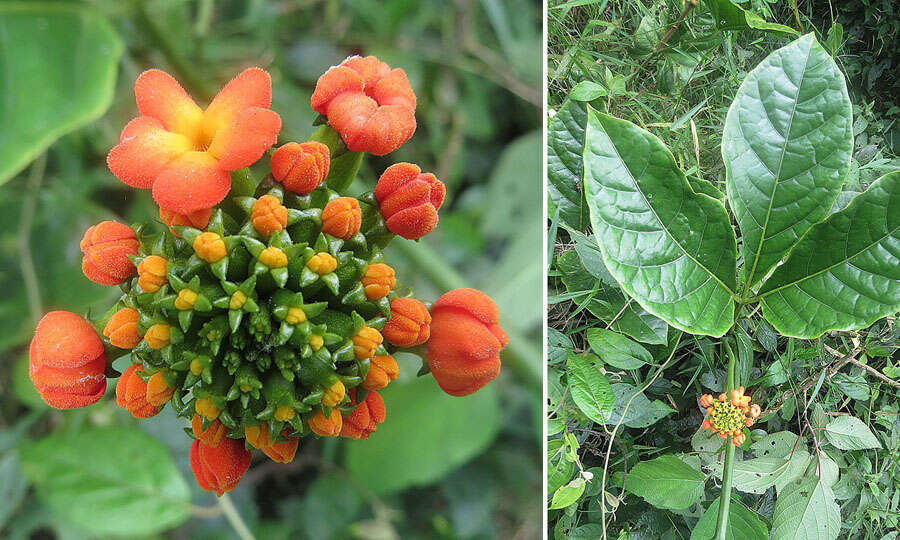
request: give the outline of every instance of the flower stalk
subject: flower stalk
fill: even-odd
[[[732,478],[735,450],[735,445],[726,443],[725,446],[725,459],[719,509],[716,528],[716,540],[725,540],[728,528],[728,520],[730,501],[732,489]],[[735,374],[736,356],[731,346],[730,342],[726,339],[722,344],[728,357],[727,377],[725,389],[730,389],[735,387]]]

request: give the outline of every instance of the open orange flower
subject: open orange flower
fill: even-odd
[[[318,79],[311,101],[312,108],[328,118],[329,123],[340,135],[349,150],[384,155],[397,149],[412,136],[416,128],[415,112],[416,98],[405,72],[398,68],[393,69],[373,56],[364,57],[350,56],[339,65],[332,67]]]
[[[267,149],[275,143],[281,128],[281,117],[270,109],[272,93],[269,74],[258,68],[250,68],[241,73],[221,90],[204,112],[171,75],[156,69],[143,72],[135,82],[135,95],[140,115],[125,126],[120,137],[120,143],[111,150],[107,160],[110,170],[123,182],[137,188],[152,189],[154,198],[161,207],[179,214],[187,214],[210,208],[224,199],[230,189],[230,172],[250,165],[258,160]]]

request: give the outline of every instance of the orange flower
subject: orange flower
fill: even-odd
[[[705,408],[710,407],[713,401],[713,397],[709,394],[705,394],[701,397],[699,402],[701,406]]]
[[[288,214],[287,210],[276,197],[269,195],[264,195],[257,200],[252,207],[251,216],[251,220],[254,227],[261,235],[267,237],[284,229],[287,224]]]
[[[180,214],[187,214],[212,207],[224,199],[230,189],[230,172],[253,164],[275,143],[281,127],[280,116],[269,109],[271,102],[271,79],[266,72],[258,68],[250,68],[241,73],[223,88],[204,112],[171,75],[156,69],[143,72],[135,82],[135,95],[140,116],[128,123],[121,133],[120,143],[111,150],[107,160],[110,170],[123,182],[137,188],[152,189],[154,199],[162,207]]]
[[[478,290],[463,288],[448,292],[441,296],[432,308],[431,336],[427,346],[428,363],[431,371],[439,385],[446,393],[455,396],[463,396],[473,393],[499,375],[500,365],[499,351],[507,344],[508,338],[498,324],[499,313],[495,303],[486,295]]]
[[[397,68],[393,69],[373,56],[364,57],[353,56],[346,59],[338,66],[332,67],[318,79],[311,101],[312,108],[328,118],[329,123],[340,135],[349,150],[384,155],[397,149],[412,136],[416,128],[415,112],[416,98],[404,70]]]
[[[340,434],[344,437],[359,439],[368,439],[370,435],[377,429],[377,424],[384,422],[386,415],[386,411],[384,402],[381,396],[375,391],[369,391],[364,399],[344,420]],[[353,397],[355,402],[355,392],[353,392]]]
[[[391,316],[381,331],[385,338],[392,344],[398,347],[407,348],[424,343],[429,339],[431,316],[423,303],[413,298],[397,298],[390,303]]]
[[[332,409],[330,414],[327,418],[321,411],[317,411],[308,421],[309,426],[313,432],[321,436],[329,436],[336,437],[341,433],[342,427],[342,418],[338,409]]]
[[[216,446],[209,446],[198,440],[194,441],[190,449],[190,464],[198,484],[204,491],[213,491],[219,496],[235,488],[249,467],[251,460],[251,453],[245,449],[243,440],[225,438]]]
[[[215,420],[210,423],[205,431],[202,427],[202,418],[196,414],[192,416],[192,430],[195,437],[205,444],[211,447],[219,446],[228,431],[226,427],[219,420]]]
[[[342,381],[338,380],[324,389],[322,400],[322,404],[328,407],[333,407],[339,404],[344,399],[346,392],[346,388]]]
[[[170,343],[171,335],[171,327],[166,324],[155,324],[148,328],[148,329],[144,336],[144,339],[149,346],[154,349],[159,349],[165,347]]]
[[[149,418],[159,413],[159,408],[149,403],[147,399],[147,384],[137,374],[137,372],[143,371],[143,366],[138,364],[132,364],[122,374],[117,384],[116,391],[116,402],[120,407],[124,408],[128,411],[136,418]]]
[[[272,441],[269,432],[269,427],[267,423],[263,422],[252,426],[245,426],[244,430],[246,441],[255,448],[262,449],[272,445]]]
[[[376,263],[368,266],[364,275],[360,280],[364,288],[367,299],[372,300],[377,300],[387,296],[396,284],[395,273],[392,267],[382,263]]]
[[[103,344],[93,327],[86,321],[74,313],[63,311],[53,311],[46,314],[38,324],[29,350],[29,375],[42,399],[50,406],[59,409],[85,407],[98,401],[103,395],[107,386],[105,373],[106,361]]]
[[[732,442],[735,446],[739,446],[743,444],[745,440],[745,436],[742,432],[738,434],[733,436],[732,441]]]
[[[268,446],[261,449],[269,458],[278,463],[289,463],[294,459],[299,443],[299,439],[294,437],[289,436],[290,430],[284,429],[281,434],[288,439],[286,442],[276,442]]]
[[[82,263],[82,269],[85,276],[96,283],[103,285],[117,285],[134,275],[136,269],[132,262],[128,259],[127,255],[137,255],[139,243],[133,230],[126,225],[113,221],[105,221],[88,228],[80,244],[80,248],[84,255]]]
[[[383,356],[376,356],[371,359],[369,370],[365,379],[360,385],[367,390],[377,390],[386,387],[389,383],[397,378],[399,373],[399,368],[395,359],[391,355]]]
[[[732,443],[739,447],[745,440],[745,435],[741,432],[744,427],[752,427],[760,412],[758,404],[750,404],[751,398],[745,395],[745,387],[739,387],[728,392],[732,399],[727,399],[726,394],[721,394],[718,401],[714,400],[708,394],[701,397],[701,405],[708,403],[706,410],[707,415],[702,424],[702,429],[709,429],[718,434],[724,439],[732,436]]]
[[[273,178],[284,185],[285,189],[302,195],[306,195],[316,189],[327,178],[330,167],[330,151],[327,145],[316,141],[310,141],[300,144],[291,141],[277,149],[273,154],[270,163]]]
[[[156,255],[150,255],[141,261],[136,268],[139,276],[138,283],[143,291],[150,293],[156,293],[167,281],[166,273],[168,261],[164,258]]]
[[[422,173],[418,166],[408,163],[399,163],[391,166],[383,172],[376,185],[375,194],[380,206],[380,211],[385,220],[385,224],[390,231],[408,239],[418,239],[432,231],[438,223],[438,210],[441,206],[445,195],[445,186],[432,173]]]
[[[346,240],[358,233],[361,225],[361,211],[359,203],[357,199],[350,197],[339,197],[328,202],[325,206],[321,214],[322,224],[322,232],[329,234],[332,236]]]
[[[164,374],[160,371],[153,374],[147,381],[147,402],[152,405],[159,407],[170,401],[174,393],[174,388],[169,385],[165,378]]]
[[[105,327],[103,333],[109,340],[113,346],[124,349],[131,349],[138,345],[142,338],[138,331],[138,325],[139,313],[135,309],[126,307],[119,310],[110,318]]]
[[[354,345],[354,352],[357,359],[363,359],[373,357],[377,348],[382,344],[383,340],[382,334],[372,327],[364,326],[351,338]]]
[[[749,407],[749,413],[754,419],[759,417],[761,413],[761,409],[759,405],[758,404],[754,404]]]
[[[202,233],[196,237],[192,245],[193,248],[198,257],[207,262],[212,264],[224,258],[227,254],[227,248],[224,241],[220,235],[214,232],[207,231]]]
[[[160,220],[164,222],[175,236],[180,237],[173,227],[178,226],[187,226],[201,230],[207,226],[211,218],[212,212],[212,208],[205,208],[189,214],[180,214],[160,207],[159,212]]]

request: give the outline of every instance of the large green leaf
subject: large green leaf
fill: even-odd
[[[784,457],[761,457],[737,461],[733,467],[733,485],[735,489],[749,493],[761,494],[774,485],[779,491],[790,482],[802,475],[813,457],[804,448],[797,448],[792,454]]]
[[[550,216],[558,206],[561,223],[578,231],[586,229],[589,222],[589,216],[584,194],[582,153],[584,148],[585,127],[587,120],[587,105],[570,99],[557,112],[547,123],[547,160],[548,192],[551,205]]]
[[[825,428],[825,434],[828,440],[836,447],[843,450],[859,450],[877,448],[881,448],[881,444],[866,424],[856,417],[843,415],[836,417],[827,424]]]
[[[119,426],[84,430],[71,434],[57,434],[21,445],[19,454],[27,478],[37,486],[39,493],[56,512],[85,530],[100,536],[146,536],[176,526],[190,517],[190,493],[187,484],[176,468],[167,449],[152,437],[134,429]]]
[[[633,428],[646,428],[675,411],[660,400],[650,400],[639,388],[627,383],[617,383],[612,385],[614,400],[613,408],[607,421],[607,425],[614,425],[620,422],[625,426]]]
[[[687,509],[702,496],[705,482],[705,475],[692,467],[674,455],[663,455],[652,460],[637,463],[628,474],[625,484],[625,489],[643,498],[650,504],[659,508],[678,510]]]
[[[668,150],[658,138],[631,123],[589,109],[584,152],[585,184],[593,229],[607,268],[629,296],[633,297],[643,308],[679,329],[693,333],[721,336],[732,326],[734,315],[733,295],[736,288],[736,239],[724,206],[719,201],[693,191]]]
[[[106,21],[86,6],[34,3],[0,3],[0,84],[4,88],[0,112],[0,185],[12,177],[59,137],[101,116],[109,106],[113,95],[117,64],[123,48],[117,35]]]
[[[894,172],[880,178],[842,210],[835,213],[813,227],[792,251],[787,260],[766,280],[759,293],[765,318],[783,335],[807,339],[814,338],[829,330],[847,330],[867,327],[877,320],[900,310],[900,191],[900,172]]]
[[[723,135],[722,152],[726,170],[726,185],[729,201],[742,232],[743,273],[748,285],[753,285],[781,260],[811,226],[823,218],[837,197],[849,168],[852,149],[852,111],[845,80],[835,63],[812,35],[808,34],[771,54],[746,76],[728,112]]]
[[[806,478],[788,486],[778,496],[773,513],[771,535],[772,540],[833,540],[837,538],[841,527],[840,509],[830,488],[817,478]]]
[[[614,400],[613,393],[609,382],[590,358],[570,352],[567,359],[567,377],[573,401],[586,416],[592,420],[602,424],[610,415]]]
[[[347,441],[345,465],[354,478],[378,494],[392,493],[410,486],[431,483],[480,453],[492,442],[498,431],[500,414],[497,401],[496,385],[489,385],[476,393],[462,398],[449,396],[440,390],[432,377],[422,377],[407,383],[394,383],[383,392],[388,418],[367,441]]]
[[[618,333],[602,328],[592,328],[586,331],[586,338],[591,348],[600,358],[604,362],[619,369],[636,369],[648,363],[652,363],[653,359],[652,355],[644,348],[630,339]]]
[[[782,33],[797,34],[796,30],[790,27],[775,23],[768,22],[760,16],[735,4],[730,0],[707,0],[707,4],[716,20],[716,24],[719,30],[745,30],[749,29]]]
[[[728,526],[725,537],[728,540],[768,540],[769,536],[767,526],[757,514],[747,508],[737,498],[731,498],[728,510]],[[716,526],[720,502],[720,498],[716,498],[705,511],[691,533],[690,540],[712,540],[716,535]]]

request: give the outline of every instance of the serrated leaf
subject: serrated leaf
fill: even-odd
[[[649,312],[675,327],[692,333],[721,336],[732,326],[734,315],[733,293],[736,287],[736,239],[724,206],[714,198],[694,193],[670,152],[657,137],[630,123],[589,109],[584,151],[585,185],[593,229],[607,268],[620,284],[623,290]]]
[[[768,540],[769,534],[767,526],[757,514],[747,508],[737,499],[732,496],[728,510],[728,526],[725,536],[725,540]],[[716,528],[720,502],[720,498],[716,498],[705,511],[691,533],[690,540],[712,540],[716,534]]]
[[[726,185],[729,201],[742,232],[743,275],[748,284],[753,285],[784,257],[810,227],[824,217],[838,195],[849,167],[853,144],[851,128],[852,111],[844,77],[835,63],[812,35],[808,34],[771,54],[747,75],[728,111],[722,141],[722,154],[726,169]]]
[[[783,458],[777,457],[762,457],[746,460],[735,461],[733,468],[733,485],[735,489],[749,493],[761,494],[774,485],[779,491],[790,482],[802,475],[809,463],[811,458],[810,454],[803,448],[797,448],[794,453]]]
[[[816,478],[808,478],[788,486],[778,495],[772,519],[771,540],[833,540],[837,538],[841,527],[840,509],[836,503],[831,489]]]
[[[705,475],[687,464],[674,455],[663,455],[652,460],[637,463],[628,474],[625,484],[626,490],[639,496],[655,507],[674,510],[681,510],[687,508],[701,498],[705,482]]]
[[[783,335],[808,339],[814,338],[829,330],[847,330],[867,327],[880,318],[897,312],[900,308],[900,211],[900,172],[893,172],[880,178],[842,210],[833,214],[811,228],[786,259],[764,283],[759,293],[765,318]]]
[[[622,425],[633,428],[644,428],[653,424],[674,411],[666,404],[658,400],[649,400],[644,393],[639,391],[637,387],[627,383],[612,384],[614,399],[613,409],[607,421],[607,425],[615,425],[622,419]]]
[[[584,136],[587,119],[587,108],[585,104],[570,100],[565,103],[547,123],[547,186],[551,207],[548,214],[553,215],[557,206],[559,210],[559,218],[562,224],[579,231],[586,229],[589,223],[589,216],[584,192],[582,155],[584,147]]]
[[[569,353],[567,360],[567,377],[573,401],[586,416],[592,420],[602,424],[610,415],[614,401],[611,386],[607,379],[588,358],[574,353]]]
[[[858,450],[876,448],[881,448],[881,444],[866,424],[856,417],[850,416],[837,416],[828,423],[825,427],[825,434],[829,442],[836,447],[842,450]]]
[[[586,331],[586,338],[591,348],[603,362],[620,369],[636,369],[653,361],[652,355],[645,349],[630,339],[618,333],[602,328],[591,328]]]

